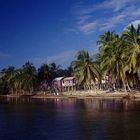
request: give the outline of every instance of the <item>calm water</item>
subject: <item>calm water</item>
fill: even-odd
[[[112,100],[90,99],[83,100],[69,99],[60,99],[44,100],[46,99],[36,100],[26,99],[0,99],[0,140],[140,140],[140,101],[116,100]]]

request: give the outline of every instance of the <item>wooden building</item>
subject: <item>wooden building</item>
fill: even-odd
[[[76,81],[74,77],[65,77],[62,81],[62,85],[63,91],[67,91],[74,90],[76,85]]]
[[[63,77],[58,77],[54,79],[53,82],[53,87],[57,90],[59,91],[57,92],[62,92],[62,80],[65,78]]]

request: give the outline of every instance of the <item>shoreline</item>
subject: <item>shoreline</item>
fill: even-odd
[[[105,99],[135,99],[140,100],[140,92],[131,93],[119,92],[118,91],[114,92],[98,91],[72,91],[68,92],[64,92],[59,95],[43,94],[38,94],[30,95],[32,94],[24,95],[19,95],[21,94],[14,95],[16,94],[10,95],[12,94],[8,95],[0,95],[0,97],[17,98],[24,97],[28,97],[32,99],[45,99],[43,98],[50,99],[67,99],[71,98],[72,100],[72,98],[77,99],[92,99],[96,98]]]

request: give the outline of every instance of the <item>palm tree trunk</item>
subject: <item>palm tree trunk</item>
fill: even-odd
[[[131,89],[128,83],[128,80],[127,83],[127,87],[130,92],[131,90]]]
[[[123,86],[126,93],[127,93],[126,85],[124,80],[121,82],[123,82]]]

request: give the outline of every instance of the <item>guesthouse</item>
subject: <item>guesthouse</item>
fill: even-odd
[[[65,77],[62,81],[62,85],[63,91],[65,91],[74,90],[74,89],[76,85],[76,81],[74,77]]]

